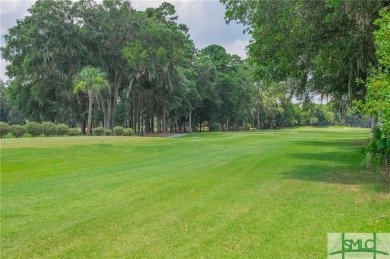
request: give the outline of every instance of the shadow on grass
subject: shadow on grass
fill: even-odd
[[[290,179],[297,179],[307,181],[319,182],[332,184],[353,185],[360,185],[364,188],[378,192],[385,193],[390,193],[390,179],[384,172],[361,169],[350,169],[343,167],[337,167],[321,166],[313,164],[314,165],[307,165],[298,167],[291,170],[283,174],[285,178]]]
[[[366,140],[358,139],[354,140],[348,139],[349,140],[329,141],[296,141],[291,143],[299,145],[316,146],[325,147],[330,146],[343,148],[341,147],[347,147],[351,148],[351,146],[360,146],[363,148],[368,143]]]
[[[356,155],[360,155],[360,151],[356,151],[358,152],[354,154],[352,152],[356,152],[353,150],[350,152],[321,152],[315,153],[311,152],[309,153],[290,153],[285,155],[288,157],[294,159],[310,160],[323,161],[332,161],[339,164],[350,164],[351,166],[356,165],[351,162],[351,155]],[[356,156],[352,156],[354,157],[356,161]]]
[[[390,179],[388,174],[379,169],[377,170],[370,170],[360,166],[361,159],[363,156],[358,146],[351,141],[330,142],[312,141],[303,142],[294,142],[303,145],[329,146],[336,147],[338,151],[334,151],[335,149],[329,152],[325,151],[313,152],[313,150],[309,153],[292,153],[286,154],[286,156],[295,160],[305,160],[305,164],[293,168],[287,172],[283,173],[284,177],[288,179],[297,179],[307,181],[319,182],[332,184],[351,185],[358,185],[369,190],[387,194],[390,193]],[[328,162],[334,162],[333,165],[318,164],[325,161]]]

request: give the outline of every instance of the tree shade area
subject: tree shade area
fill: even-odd
[[[65,123],[72,128],[79,127],[82,133],[91,133],[91,128],[102,127],[110,130],[115,126],[133,128],[135,132],[181,132],[211,130],[270,129],[301,125],[325,126],[332,125],[369,126],[369,118],[352,105],[353,99],[363,100],[367,91],[366,84],[371,65],[379,64],[376,57],[373,31],[379,26],[372,23],[379,17],[379,9],[386,5],[386,1],[357,1],[357,5],[346,1],[323,1],[318,4],[314,1],[222,1],[227,7],[227,19],[237,19],[249,26],[249,32],[253,39],[249,49],[249,57],[246,61],[236,55],[229,55],[222,46],[212,45],[200,50],[196,49],[191,39],[186,25],[178,23],[174,5],[167,3],[141,11],[135,10],[127,0],[106,0],[100,3],[90,0],[74,1],[61,1],[39,0],[29,9],[30,15],[19,21],[4,37],[6,45],[1,49],[2,58],[10,62],[6,69],[10,82],[1,82],[1,120],[11,125],[22,124],[26,121]],[[74,91],[76,77],[87,67],[98,69],[107,78],[108,86],[100,91]],[[313,96],[329,97],[327,104],[312,103]]]

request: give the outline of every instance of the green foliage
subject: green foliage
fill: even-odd
[[[113,132],[111,132],[113,131],[109,129],[105,129],[104,134],[106,136],[111,136]]]
[[[102,127],[99,127],[92,129],[93,134],[97,136],[103,136],[105,132],[105,129]]]
[[[15,110],[10,110],[7,116],[7,120],[9,124],[9,125],[13,125],[18,124],[20,125],[24,123],[25,122],[25,118],[19,111]]]
[[[37,122],[28,122],[25,126],[29,134],[31,134],[32,137],[36,137],[41,135],[43,132],[43,128],[41,124]]]
[[[12,125],[10,128],[10,130],[11,134],[15,136],[17,138],[22,137],[23,135],[28,133],[27,128],[25,126],[19,125]]]
[[[383,122],[383,128],[386,133],[390,133],[390,77],[389,68],[375,70],[373,74],[369,78],[367,82],[367,92],[363,106],[364,111],[368,113],[373,115],[378,114],[379,121]]]
[[[87,131],[88,135],[92,134],[91,133],[92,121],[92,107],[94,98],[96,98],[98,94],[100,94],[109,88],[109,84],[106,78],[106,75],[97,68],[87,66],[74,76],[74,93],[81,91],[88,94],[89,100]]]
[[[316,117],[311,117],[309,123],[310,125],[315,126],[319,125],[319,119]]]
[[[79,91],[86,93],[87,93],[92,96],[94,96],[102,91],[107,90],[109,87],[108,81],[106,79],[106,75],[97,68],[88,66],[84,68],[74,76],[74,93],[77,93]]]
[[[38,121],[42,115],[48,120],[53,121],[57,119],[68,124],[82,123],[86,118],[84,112],[88,107],[81,94],[72,96],[73,87],[72,82],[74,75],[84,67],[89,66],[104,67],[112,90],[104,96],[101,105],[105,107],[105,125],[109,125],[111,119],[109,113],[115,115],[116,105],[119,97],[116,93],[122,94],[125,87],[129,85],[129,81],[131,70],[121,55],[121,51],[128,41],[135,41],[137,32],[146,18],[143,12],[136,12],[131,6],[130,2],[122,0],[88,1],[51,1],[41,0],[34,1],[34,5],[28,10],[29,14],[22,19],[4,35],[5,45],[1,50],[2,59],[7,60],[11,63],[7,66],[8,74],[12,79],[10,83],[10,102],[29,119]]]
[[[377,46],[378,46],[377,53],[379,57],[379,67],[375,69],[366,82],[367,92],[364,104],[360,103],[363,110],[367,113],[375,116],[378,115],[378,119],[382,124],[382,128],[383,132],[386,136],[390,136],[390,42],[390,9],[385,9],[380,11],[381,17],[374,23],[380,28],[374,32]]]
[[[12,106],[10,98],[9,91],[6,87],[6,83],[4,83],[1,79],[0,82],[0,121],[6,122],[10,125],[19,124],[23,124],[25,120],[21,113]]]
[[[43,134],[48,137],[53,136],[55,136],[57,133],[57,127],[54,123],[50,122],[45,122],[41,124],[42,128]]]
[[[1,49],[2,58],[8,61],[7,72],[12,79],[7,87],[2,83],[1,94],[1,121],[5,115],[9,124],[22,124],[24,119],[20,112],[31,121],[47,120],[64,122],[70,125],[81,125],[87,120],[87,133],[91,133],[91,125],[103,125],[107,128],[117,125],[126,125],[149,132],[174,130],[181,131],[200,128],[214,122],[220,122],[222,130],[238,130],[250,124],[263,129],[309,124],[311,116],[319,118],[318,124],[329,125],[330,114],[314,115],[302,110],[291,101],[293,96],[301,95],[310,96],[315,92],[336,94],[332,98],[342,100],[362,95],[366,90],[353,79],[358,76],[365,80],[368,63],[372,61],[373,48],[372,37],[368,35],[373,27],[370,22],[376,15],[376,5],[362,1],[352,6],[340,1],[324,1],[317,3],[309,0],[253,1],[223,0],[227,7],[227,18],[232,19],[244,19],[246,24],[253,25],[249,31],[253,37],[249,50],[250,60],[243,60],[236,55],[229,55],[221,45],[210,45],[197,52],[188,34],[188,27],[178,23],[174,5],[167,3],[142,11],[135,11],[129,1],[119,0],[99,1],[36,1],[27,16],[10,29],[4,37],[6,46]],[[328,119],[323,120],[317,116],[323,116]],[[361,22],[361,16],[368,19]]]
[[[0,121],[0,138],[2,138],[10,132],[10,127],[7,123],[3,122]]]
[[[328,94],[339,101],[340,106],[347,106],[352,100],[364,98],[365,85],[354,82],[356,78],[366,79],[370,72],[370,64],[376,63],[374,38],[371,36],[375,28],[373,23],[378,16],[379,9],[389,4],[386,0],[354,1],[326,0],[327,1],[295,0],[262,1],[254,0],[220,0],[226,7],[226,16],[229,21],[236,20],[247,26],[247,30],[252,37],[248,50],[249,58],[254,65],[256,78],[266,84],[294,79],[294,83],[289,85],[293,93],[303,96],[309,96],[314,93]]]
[[[362,165],[369,167],[374,166],[372,165],[381,166],[387,169],[390,165],[390,137],[385,135],[379,128],[377,128],[373,137],[370,141],[365,150],[365,156],[362,161]]]
[[[116,136],[123,136],[124,134],[124,128],[121,126],[117,126],[113,128],[113,134]]]
[[[81,133],[79,128],[69,128],[69,130],[68,135],[71,136],[79,136]]]
[[[123,135],[124,136],[132,136],[133,134],[133,129],[131,128],[126,128],[125,130],[124,128]]]
[[[58,124],[57,127],[57,134],[60,136],[68,135],[69,131],[69,126],[65,124]]]
[[[376,20],[374,24],[380,28],[374,32],[375,38],[375,42],[377,46],[377,54],[380,58],[379,59],[379,63],[385,67],[390,68],[390,7],[386,7],[381,10],[380,11],[380,18]]]

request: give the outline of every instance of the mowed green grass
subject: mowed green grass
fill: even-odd
[[[272,131],[225,133],[195,133],[179,138],[97,137],[1,139],[1,258],[59,257],[63,258],[172,257],[179,258],[198,257],[325,258],[327,254],[327,233],[343,232],[390,232],[390,195],[389,180],[379,172],[371,172],[360,167],[362,142],[368,138],[368,130],[341,128],[300,128]]]

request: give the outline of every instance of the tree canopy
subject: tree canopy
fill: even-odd
[[[222,0],[227,9],[226,15],[229,20],[236,19],[247,25],[253,39],[249,47],[249,60],[230,54],[221,46],[213,44],[199,50],[194,46],[186,25],[178,23],[175,6],[166,2],[155,8],[149,8],[144,11],[136,11],[128,0],[106,0],[99,2],[92,0],[68,1],[38,0],[29,10],[30,14],[21,20],[4,35],[5,45],[1,50],[2,58],[9,62],[6,71],[10,81],[1,86],[2,121],[51,121],[80,127],[83,133],[87,125],[89,134],[91,125],[110,129],[114,126],[132,127],[136,132],[157,132],[202,130],[205,126],[210,130],[236,130],[252,128],[276,128],[298,125],[327,125],[341,123],[364,124],[361,119],[351,115],[346,106],[352,99],[362,99],[366,92],[366,81],[371,82],[374,75],[370,76],[373,66],[381,65],[380,71],[387,73],[384,62],[388,59],[378,51],[383,60],[378,63],[375,54],[374,29],[378,26],[371,23],[379,17],[379,9],[387,3],[378,0],[350,2],[337,0],[317,1],[304,0],[258,1]],[[88,70],[96,70],[92,79],[105,78],[104,91],[93,88],[98,85],[86,83],[88,78],[81,75]],[[309,100],[314,94],[331,95],[333,101],[326,105],[314,104]],[[74,93],[74,86],[83,91]]]
[[[357,99],[363,99],[366,92],[365,86],[356,82],[357,77],[365,81],[370,73],[370,66],[377,63],[373,32],[375,28],[374,21],[378,18],[380,9],[390,3],[386,0],[353,1],[331,0],[322,1],[302,0],[283,0],[277,1],[267,0],[263,1],[249,0],[245,1],[235,0],[221,0],[226,6],[226,17],[228,21],[236,20],[248,26],[247,31],[252,35],[252,40],[249,46],[249,57],[255,68],[255,75],[264,82],[275,81],[284,81],[288,79],[294,79],[294,84],[291,84],[291,91],[299,97],[309,96],[315,94],[330,95],[340,107]]]

